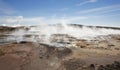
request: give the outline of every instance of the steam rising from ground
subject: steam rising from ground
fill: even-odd
[[[84,39],[89,40],[101,35],[117,34],[120,34],[120,30],[108,29],[104,28],[100,28],[92,27],[92,28],[84,26],[82,27],[71,26],[66,24],[58,24],[54,25],[41,25],[37,26],[29,27],[29,30],[21,29],[10,34],[15,37],[8,37],[8,40],[16,40],[17,42],[22,41],[28,41],[39,42],[50,43],[51,39],[51,36],[55,34],[59,34],[63,35],[61,34],[67,35],[71,37],[73,37],[77,39]]]

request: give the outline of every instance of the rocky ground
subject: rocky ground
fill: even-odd
[[[68,35],[64,34],[55,34],[51,36],[50,41],[50,42],[54,44],[49,44],[34,42],[23,41],[19,42],[11,42],[3,44],[0,45],[0,70],[120,70],[120,35],[116,35],[98,36],[91,40],[77,39]],[[2,42],[3,40],[4,39],[0,39]],[[3,37],[1,34],[1,38]]]
[[[0,46],[0,69],[3,70],[120,70],[120,36],[118,35],[112,35],[110,41],[104,40],[100,41],[98,40],[94,40],[89,42],[84,40],[80,40],[76,42],[72,43],[74,44],[69,44],[64,47],[58,47],[47,45],[48,44],[37,43],[22,41],[18,43],[17,42],[1,45]]]

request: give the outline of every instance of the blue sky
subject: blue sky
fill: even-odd
[[[97,25],[114,26],[120,26],[120,0],[0,0],[0,25],[4,24],[11,25],[15,24],[26,25],[34,25],[45,24],[62,23],[72,23],[76,24],[91,25]]]

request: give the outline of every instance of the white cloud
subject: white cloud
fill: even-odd
[[[0,17],[0,23],[20,23],[23,18],[22,16],[11,16],[13,17],[9,16],[3,16],[5,17]]]
[[[77,6],[81,6],[89,3],[93,3],[99,1],[97,0],[85,0],[85,1],[78,4],[77,5]]]
[[[95,8],[84,10],[77,12],[77,13],[81,14],[85,14],[90,13],[88,14],[93,13],[105,13],[113,11],[120,10],[120,5],[111,5],[113,6],[109,6],[103,7]]]
[[[45,24],[50,24],[63,23],[73,23],[77,21],[80,21],[84,19],[87,19],[87,17],[74,16],[70,17],[58,17],[60,18],[54,17],[49,18],[41,17],[36,17],[28,18],[21,16],[8,16],[6,17],[0,17],[0,24],[2,24],[6,25],[4,24],[9,25],[15,24],[28,25],[32,25],[30,24],[34,25]]]

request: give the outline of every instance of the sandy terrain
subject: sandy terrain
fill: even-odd
[[[54,35],[50,38],[51,43],[57,43],[57,46],[56,44],[54,45],[47,44],[34,42],[25,41],[17,42],[12,42],[2,43],[0,46],[0,70],[120,70],[120,35],[115,34],[113,35],[101,36],[95,37],[95,38],[91,40],[77,39],[73,37],[67,36],[69,35],[63,35],[58,34]],[[1,39],[0,38],[1,42],[3,42],[3,39]],[[2,38],[3,38],[2,34],[1,37]],[[59,35],[59,40],[58,38]],[[61,45],[62,43],[62,47]]]
[[[96,41],[91,41],[89,42],[81,40],[80,42],[80,40],[75,43],[73,43],[77,45],[74,47],[70,46],[64,47],[59,47],[51,46],[44,44],[28,42],[23,41],[19,43],[14,42],[14,43],[7,44],[3,45],[0,46],[0,69],[3,70],[119,70],[120,68],[120,36],[116,35],[112,35],[112,40],[108,41],[98,41],[96,47]],[[102,69],[103,68],[105,69]]]

